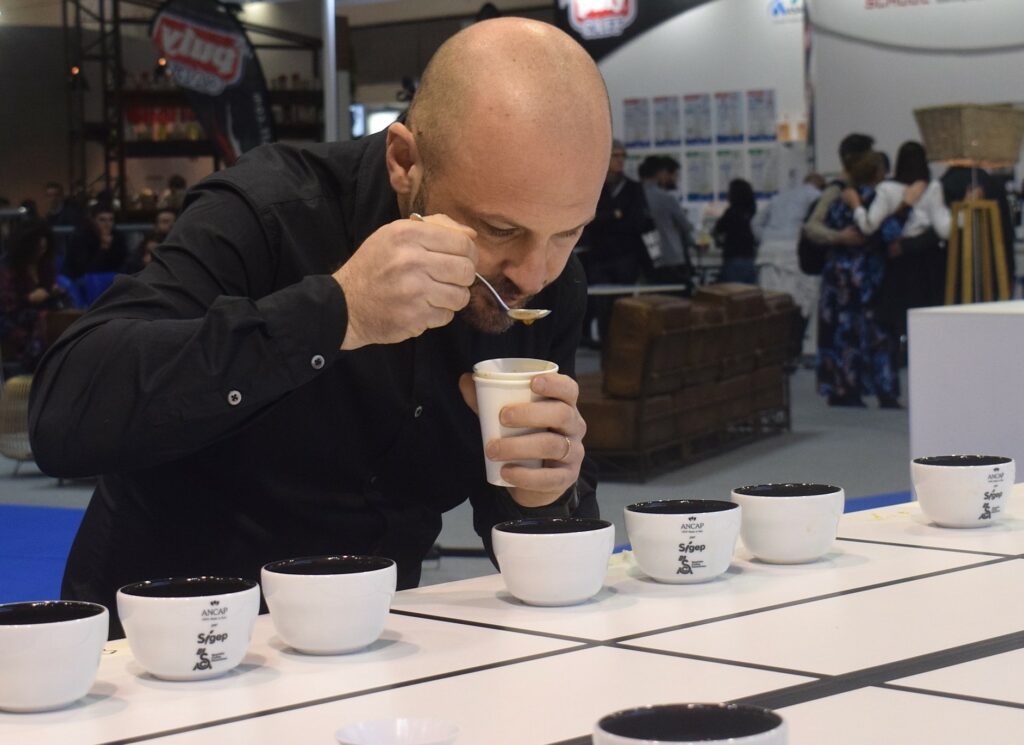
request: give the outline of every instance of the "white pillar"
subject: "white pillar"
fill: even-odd
[[[337,75],[337,109],[338,135],[336,139],[340,141],[351,139],[351,130],[352,126],[350,108],[351,102],[351,73],[347,70],[338,70]]]
[[[324,122],[324,138],[326,142],[337,141],[339,133],[338,98],[336,43],[336,0],[323,0],[323,23],[322,42],[323,46],[321,55]]]

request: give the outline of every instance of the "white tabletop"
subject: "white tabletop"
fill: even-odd
[[[666,586],[644,579],[627,554],[614,557],[603,591],[593,601],[571,608],[530,608],[509,597],[497,575],[398,593],[383,639],[361,654],[312,658],[292,652],[276,639],[269,617],[259,618],[250,652],[241,668],[219,679],[189,683],[161,682],[142,672],[123,641],[109,643],[90,696],[67,710],[33,715],[0,714],[0,743],[21,745],[147,742],[272,744],[333,743],[333,732],[348,722],[394,716],[427,716],[448,719],[460,726],[459,745],[520,745],[585,742],[594,721],[607,712],[636,705],[667,702],[739,700],[774,707],[790,724],[790,745],[965,745],[1020,745],[1024,737],[1024,494],[1018,485],[1005,524],[978,530],[947,530],[927,524],[914,503],[844,516],[834,550],[823,560],[802,566],[771,566],[752,560],[741,547],[727,576],[705,585]]]

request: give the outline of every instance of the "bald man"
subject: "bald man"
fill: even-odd
[[[405,122],[357,142],[258,148],[196,187],[161,250],[141,274],[123,277],[48,354],[34,379],[30,428],[36,460],[45,472],[62,477],[100,476],[69,558],[63,582],[63,597],[101,602],[114,612],[116,589],[127,582],[171,576],[220,575],[257,578],[263,563],[288,557],[342,553],[383,555],[398,561],[400,588],[418,584],[421,561],[439,534],[442,513],[470,499],[476,528],[488,549],[493,524],[519,516],[596,515],[595,482],[581,443],[585,425],[577,410],[574,358],[586,295],[583,273],[571,250],[592,217],[608,164],[611,138],[608,99],[597,68],[579,46],[552,26],[520,19],[497,19],[472,26],[449,40],[431,61]],[[562,374],[541,377],[532,385],[542,401],[504,409],[504,423],[540,432],[481,443],[470,372],[475,361],[509,356],[544,358],[558,363]],[[530,326],[513,325],[473,274],[484,275],[511,306],[550,308],[551,316]],[[507,489],[485,483],[485,457],[498,461],[542,459],[539,470],[504,464]]]

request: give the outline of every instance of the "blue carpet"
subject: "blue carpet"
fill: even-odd
[[[20,506],[0,506],[0,602],[52,599],[59,598],[64,565],[74,537],[85,510]]]
[[[913,499],[910,491],[897,492],[847,499],[844,511],[847,513],[879,508],[909,502]]]

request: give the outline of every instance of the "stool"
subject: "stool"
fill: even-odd
[[[968,200],[955,203],[952,208],[950,237],[948,247],[945,304],[974,303],[975,271],[976,263],[980,264],[981,273],[980,300],[1009,300],[1011,291],[1008,280],[1005,249],[998,205],[994,200]],[[993,287],[993,265],[997,286]],[[961,293],[957,301],[957,286]],[[998,296],[994,297],[997,288]]]

